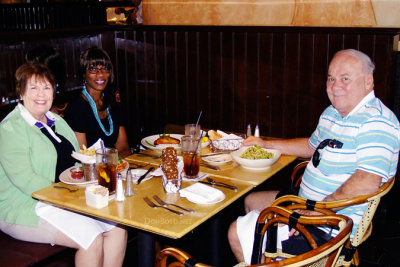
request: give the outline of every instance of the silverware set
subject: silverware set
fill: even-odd
[[[180,216],[183,216],[184,215],[183,212],[177,211],[161,205],[158,205],[151,201],[148,197],[144,197],[143,199],[150,207],[155,208],[163,208]]]
[[[216,186],[230,189],[236,191],[239,189],[235,186],[221,182],[216,181],[211,178],[212,177],[208,177],[206,178],[207,182],[205,181],[199,181],[200,183],[207,184],[214,186]]]

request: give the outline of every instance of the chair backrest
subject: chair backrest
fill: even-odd
[[[265,267],[286,265],[295,266],[303,266],[324,259],[324,266],[326,262],[330,265],[334,264],[342,248],[349,237],[352,226],[352,220],[345,216],[335,214],[327,210],[328,215],[318,216],[299,216],[295,227],[306,236],[314,250],[308,252],[291,258],[278,261],[272,261],[249,266],[265,266]],[[170,247],[163,250],[157,255],[155,267],[211,267],[192,258],[188,253],[177,248]],[[278,223],[288,223],[293,220],[288,218],[295,213],[288,209],[281,207],[269,207],[260,214],[258,227],[260,236],[270,227],[274,226]],[[335,237],[319,247],[304,225],[321,225],[319,224],[333,226],[339,228],[339,234]],[[261,222],[269,219],[266,224]],[[257,239],[261,241],[260,246],[261,249],[262,238]]]
[[[291,195],[284,196],[277,199],[271,204],[278,206],[284,205],[288,208],[293,210],[297,209],[301,206],[308,205],[308,209],[313,209],[317,211],[326,209],[343,208],[349,206],[365,203],[368,203],[367,208],[351,241],[351,249],[344,261],[348,261],[348,265],[357,247],[369,237],[372,231],[372,226],[371,222],[382,197],[388,193],[394,185],[395,180],[394,176],[385,183],[374,193],[342,200],[329,202],[314,202],[297,196]],[[294,170],[292,176],[292,184],[300,185],[303,169],[308,165],[308,160],[297,165]],[[292,203],[288,206],[286,203]]]
[[[157,255],[155,267],[210,267],[210,265],[203,264],[198,262],[194,259],[188,253],[177,248],[176,248],[171,247],[161,250],[158,255]]]
[[[320,210],[325,215],[317,215],[309,216],[301,215],[285,207],[272,206],[263,210],[260,214],[257,221],[255,235],[252,259],[252,264],[260,264],[256,266],[306,266],[311,265],[316,266],[322,263],[323,266],[334,266],[344,245],[349,239],[353,223],[349,217],[336,214],[329,210]],[[289,255],[281,251],[277,250],[272,253],[265,253],[265,263],[261,263],[263,253],[262,246],[264,236],[267,231],[270,235],[273,231],[268,231],[269,229],[276,228],[278,224],[285,224],[294,228],[302,234],[309,244],[312,249],[309,251],[299,255]],[[316,226],[326,226],[338,229],[338,235],[323,244],[319,245],[306,227],[311,225]],[[306,209],[305,205],[301,208]],[[276,246],[276,243],[272,245]]]

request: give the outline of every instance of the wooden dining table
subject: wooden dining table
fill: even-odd
[[[154,241],[152,237],[154,234],[174,239],[182,237],[218,213],[257,186],[271,177],[297,158],[293,156],[282,155],[269,169],[261,171],[252,171],[244,169],[234,162],[219,166],[220,170],[215,170],[204,166],[200,166],[200,172],[208,175],[218,182],[223,182],[237,187],[237,191],[221,187],[216,187],[224,193],[225,197],[221,202],[213,204],[195,204],[177,194],[166,194],[163,188],[161,177],[156,177],[133,185],[134,196],[126,197],[125,201],[119,202],[113,200],[109,201],[108,206],[98,209],[87,205],[85,197],[85,186],[59,183],[65,187],[79,189],[73,193],[65,189],[56,188],[52,185],[32,193],[33,198],[76,212],[115,222],[141,230],[143,241],[149,245],[141,244],[139,254],[140,266],[151,266],[154,261]],[[132,166],[143,166],[147,169],[153,166],[157,168],[161,164],[160,151],[146,150],[138,154],[131,155],[124,159]],[[170,206],[168,207],[183,212],[182,217],[163,208],[151,208],[142,198],[149,197],[155,204],[154,195],[156,195],[166,202],[176,204],[194,210],[193,214]],[[183,180],[181,188],[186,187],[196,182]],[[201,153],[210,153],[207,149]]]

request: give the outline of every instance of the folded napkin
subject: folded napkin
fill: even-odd
[[[192,200],[197,203],[207,203],[212,202],[224,195],[223,194],[223,192],[215,188],[199,183],[195,183],[185,188],[180,190],[180,196],[183,197],[187,198],[190,200]]]
[[[79,161],[83,163],[90,164],[95,164],[96,162],[96,157],[95,155],[91,156],[87,155],[77,152],[73,151],[71,155],[74,158]],[[92,146],[87,149],[90,150],[94,148],[94,150],[100,149],[102,140],[100,139],[98,139]]]

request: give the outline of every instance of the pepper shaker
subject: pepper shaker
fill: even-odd
[[[251,124],[248,124],[247,129],[246,137],[248,137],[252,135]]]
[[[124,190],[122,181],[122,177],[120,173],[118,173],[117,176],[117,180],[116,195],[115,200],[121,202],[121,201],[125,201]]]
[[[254,136],[256,137],[260,137],[259,128],[258,123],[255,128],[255,131]]]
[[[126,183],[125,196],[134,196],[134,192],[132,186],[132,178],[131,169],[128,169],[126,177]]]

